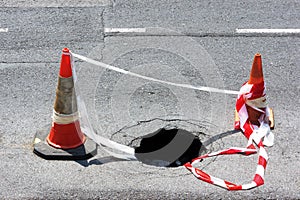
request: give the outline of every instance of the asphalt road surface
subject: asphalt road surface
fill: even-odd
[[[299,141],[300,117],[299,113],[300,75],[300,2],[295,0],[287,1],[199,1],[195,0],[179,1],[121,1],[117,0],[65,1],[10,1],[0,1],[0,108],[1,112],[0,129],[0,199],[300,199]],[[267,149],[270,158],[266,172],[264,185],[248,191],[239,191],[231,192],[198,180],[183,167],[168,168],[145,164],[139,161],[125,161],[112,158],[100,146],[96,156],[86,161],[47,161],[33,154],[32,145],[36,131],[50,126],[61,51],[66,46],[74,52],[139,74],[177,83],[205,86],[238,91],[243,83],[248,79],[254,54],[258,52],[262,54],[264,73],[269,104],[274,110],[276,123],[274,131],[275,143],[273,147]],[[77,74],[82,97],[85,101],[94,128],[101,135],[120,143],[134,147],[140,145],[137,139],[163,127],[172,127],[185,129],[198,136],[208,152],[219,150],[233,146],[245,147],[247,142],[242,133],[231,133],[236,95],[204,92],[152,82],[124,75],[95,66],[76,59]],[[257,154],[249,157],[234,156],[220,157],[203,161],[197,166],[215,176],[236,183],[250,183],[256,170]],[[281,29],[274,32],[258,31],[250,33],[240,33],[235,29]],[[288,29],[292,29],[287,34],[283,31]]]

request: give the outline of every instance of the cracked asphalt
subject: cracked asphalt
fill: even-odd
[[[5,0],[0,2],[0,38],[0,108],[1,112],[0,129],[0,199],[300,199],[299,140],[300,48],[300,34],[237,34],[235,28],[249,28],[300,29],[299,1],[198,1],[194,0],[180,1],[122,1],[116,0],[62,1],[58,0],[51,3],[44,0],[32,1],[9,1]],[[89,160],[77,161],[47,161],[33,154],[32,147],[34,136],[37,130],[48,128],[51,123],[51,119],[61,51],[65,46],[74,52],[138,74],[177,83],[220,88],[237,91],[248,78],[253,58],[256,52],[262,53],[264,73],[269,104],[274,109],[275,119],[275,145],[267,149],[270,158],[266,172],[264,185],[252,190],[230,192],[198,180],[183,167],[170,168],[148,165],[138,161],[124,161],[112,157],[99,146],[97,155]],[[147,81],[104,69],[75,59],[80,93],[86,104],[90,119],[97,133],[114,141],[131,146],[139,145],[138,139],[163,127],[184,129],[198,136],[208,152],[235,146],[244,148],[247,142],[242,133],[233,131],[235,95],[212,93],[183,88]],[[201,162],[198,167],[215,176],[236,183],[249,183],[252,179],[256,168],[257,154],[249,157],[231,156],[213,158]],[[107,32],[108,28],[145,28],[145,32]]]

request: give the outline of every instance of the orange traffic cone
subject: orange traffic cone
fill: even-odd
[[[75,148],[83,144],[85,140],[85,137],[81,130],[80,125],[78,119],[77,105],[74,88],[74,84],[72,74],[70,54],[69,50],[66,47],[63,51],[60,68],[58,83],[56,94],[56,99],[54,104],[53,121],[51,129],[49,134],[47,138],[47,142],[54,147],[58,148],[67,149]]]
[[[72,74],[71,57],[69,50],[70,49],[64,48],[61,60],[58,82],[56,93],[56,97],[54,105],[52,125],[49,132],[45,136],[45,131],[41,131],[37,133],[34,146],[34,152],[38,155],[46,159],[58,159],[71,160],[86,159],[95,155],[97,148],[96,144],[87,138],[85,136],[81,130],[80,126],[74,87],[74,83]]]
[[[248,83],[253,85],[253,91],[252,95],[248,100],[246,103],[246,107],[248,114],[248,118],[251,123],[258,126],[260,125],[260,122],[258,121],[262,114],[263,113],[257,109],[261,110],[265,112],[269,113],[269,119],[270,128],[273,129],[274,127],[274,119],[273,110],[267,107],[266,102],[266,98],[264,92],[264,81],[261,56],[260,54],[256,54],[253,62]],[[237,112],[235,109],[235,123],[234,127],[235,129],[239,129],[239,117]],[[259,109],[254,108],[255,107]]]
[[[260,54],[256,54],[254,58],[250,75],[248,82],[248,84],[258,85],[257,89],[258,93],[254,90],[252,95],[251,100],[258,99],[260,100],[258,101],[257,102],[257,107],[264,111],[265,111],[266,107],[266,101],[265,94],[263,94],[264,82],[261,56]],[[253,124],[259,126],[260,122],[258,120],[261,115],[263,113],[259,111],[250,106],[246,103],[247,113],[248,111],[249,121]]]

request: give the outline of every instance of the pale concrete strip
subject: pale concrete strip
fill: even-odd
[[[268,37],[282,37],[293,36],[300,37],[300,29],[236,29],[231,31],[223,32],[179,32],[171,30],[165,28],[155,27],[125,28],[119,28],[109,27],[104,29],[104,34],[107,36],[168,36],[166,37],[174,36],[183,37],[181,36],[198,37],[263,37],[261,36]]]
[[[245,34],[249,33],[250,34],[258,33],[269,34],[267,33],[272,34],[293,34],[300,33],[300,29],[236,29],[236,33],[241,33]]]
[[[0,33],[2,33],[5,32],[3,33],[8,32],[8,28],[0,28]]]
[[[144,33],[146,32],[146,28],[104,28],[104,33]]]
[[[46,0],[32,0],[20,1],[22,0],[14,1],[8,0],[5,0],[1,1],[1,7],[20,7],[24,8],[29,7],[86,7],[103,6],[107,6],[112,4],[113,3],[109,0],[92,0],[86,1],[66,0],[61,0],[51,1],[53,2]]]

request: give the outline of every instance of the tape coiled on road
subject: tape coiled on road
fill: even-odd
[[[197,178],[208,183],[213,184],[228,190],[246,190],[254,188],[264,184],[264,177],[268,159],[268,155],[264,147],[265,146],[272,146],[274,142],[274,136],[270,130],[269,125],[263,121],[261,122],[259,127],[252,124],[248,119],[248,113],[245,106],[247,101],[252,95],[254,91],[253,85],[247,83],[242,86],[240,90],[240,93],[237,99],[236,108],[239,114],[240,118],[240,127],[248,141],[246,148],[238,148],[234,147],[216,152],[200,156],[185,164],[184,166]],[[192,166],[194,164],[203,160],[203,159],[215,156],[237,154],[241,154],[247,156],[258,152],[255,147],[255,143],[259,149],[259,153],[257,166],[255,174],[253,179],[251,183],[245,184],[240,185],[232,183],[210,175],[199,169]],[[255,106],[265,106],[265,99],[260,97],[256,102]],[[268,113],[262,111],[262,117],[268,116]],[[264,90],[263,91],[263,96],[265,96]],[[261,89],[264,89],[264,85],[263,86]],[[268,110],[268,107],[265,108]]]

